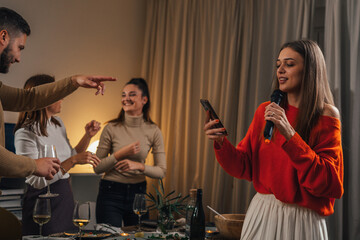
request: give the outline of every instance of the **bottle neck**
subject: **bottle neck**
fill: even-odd
[[[198,189],[197,192],[196,202],[198,203],[202,203],[202,189]]]

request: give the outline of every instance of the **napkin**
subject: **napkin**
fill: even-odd
[[[186,224],[186,219],[184,218],[180,218],[176,220],[176,225],[178,226],[182,226]]]
[[[118,233],[123,233],[123,230],[122,232],[121,228],[116,227],[109,224],[105,224],[103,223],[101,224],[95,224],[95,230],[100,230],[106,232],[113,233],[111,234]]]

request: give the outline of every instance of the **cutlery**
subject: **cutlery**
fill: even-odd
[[[227,219],[226,218],[215,210],[209,206],[207,205],[208,208],[216,214],[223,218],[223,219]]]

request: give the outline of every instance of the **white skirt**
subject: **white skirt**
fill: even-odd
[[[314,211],[297,205],[284,203],[276,199],[273,194],[263,194],[257,193],[252,200],[246,214],[241,235],[241,240],[306,240],[327,240],[328,238],[325,218]]]

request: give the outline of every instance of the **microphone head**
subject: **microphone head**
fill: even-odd
[[[271,102],[274,102],[279,105],[282,99],[285,95],[285,93],[278,89],[274,90],[274,91],[271,96]]]

